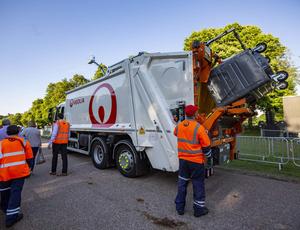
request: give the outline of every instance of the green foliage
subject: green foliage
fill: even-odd
[[[264,54],[271,59],[270,64],[274,71],[284,70],[288,72],[289,76],[288,80],[289,86],[286,90],[275,90],[263,98],[258,103],[258,108],[265,111],[268,109],[275,111],[277,118],[283,118],[282,96],[295,95],[295,90],[296,82],[299,78],[297,70],[292,64],[286,47],[281,44],[279,39],[270,34],[265,34],[256,26],[242,26],[237,23],[227,25],[223,28],[216,28],[204,29],[198,32],[193,32],[190,36],[185,39],[184,46],[184,50],[190,50],[193,41],[196,40],[205,42],[215,37],[225,31],[234,27],[239,34],[241,39],[246,46],[250,48],[255,47],[257,43],[265,42],[268,47]],[[242,47],[232,33],[211,44],[210,46],[214,52],[215,52],[223,59],[227,58],[242,51]]]
[[[1,115],[0,116],[0,129],[2,127],[2,123],[3,119],[7,118],[7,116]]]
[[[43,100],[42,113],[42,117],[40,118],[43,122],[40,123],[37,119],[36,122],[41,125],[45,125],[46,122],[47,124],[48,116],[48,112],[50,108],[54,108],[55,107],[59,104],[65,101],[66,97],[66,96],[65,92],[80,86],[89,82],[89,80],[80,75],[75,74],[70,80],[67,80],[66,78],[61,81],[54,83],[50,83],[47,88],[46,90],[46,94]]]
[[[101,65],[100,63],[101,68],[99,66],[93,77],[92,76],[92,80],[95,80],[100,78],[103,77],[107,70],[107,66],[101,63]],[[102,67],[103,71],[101,70]],[[104,71],[104,73],[102,72]]]
[[[48,124],[48,112],[50,108],[54,108],[59,104],[65,101],[66,97],[66,91],[68,91],[85,84],[91,81],[87,79],[82,75],[75,74],[72,78],[68,80],[65,78],[58,82],[49,84],[46,90],[46,96],[42,99],[37,99],[33,101],[30,109],[22,114],[19,113],[15,114],[9,114],[8,116],[4,116],[0,115],[0,119],[1,125],[4,118],[9,118],[13,124],[21,125],[23,126],[27,126],[29,121],[35,121],[38,126],[42,127]],[[93,76],[92,80],[98,79],[104,75],[99,67]],[[107,68],[105,65],[101,64],[101,66],[106,73]]]
[[[262,114],[259,116],[254,116],[253,119],[253,126],[258,126],[259,124],[259,122],[266,122],[265,116],[266,115]]]
[[[8,118],[11,122],[11,124],[20,125],[22,125],[21,120],[22,114],[20,113],[15,113],[17,114],[12,115],[14,114],[10,114],[9,113]]]
[[[27,111],[22,114],[21,122],[23,126],[27,126],[28,122],[31,120],[35,121],[33,120],[35,120],[33,115],[30,110]],[[41,125],[40,123],[39,125]]]

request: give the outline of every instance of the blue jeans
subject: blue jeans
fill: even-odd
[[[19,179],[15,179],[5,182],[0,182],[1,200],[1,207],[2,211],[6,213],[6,223],[10,223],[14,222],[17,218],[20,211],[21,199],[21,195],[25,179],[23,178],[17,178]]]
[[[179,163],[178,184],[178,192],[175,201],[176,206],[176,210],[180,212],[184,211],[186,200],[187,188],[189,180],[192,180],[193,188],[193,199],[194,197],[193,207],[195,212],[201,212],[205,206],[205,185],[204,187],[205,171],[204,164],[201,164],[179,159]]]

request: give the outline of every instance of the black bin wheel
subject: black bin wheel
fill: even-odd
[[[260,53],[264,52],[267,48],[267,44],[265,43],[259,43],[259,45],[258,43],[254,49],[253,47],[253,51],[256,52]]]
[[[277,89],[282,90],[286,89],[288,86],[288,82],[284,81],[280,82],[276,85],[276,87]]]
[[[276,77],[277,81],[281,82],[286,80],[288,77],[289,76],[287,72],[285,71],[280,71],[275,74],[279,77]]]

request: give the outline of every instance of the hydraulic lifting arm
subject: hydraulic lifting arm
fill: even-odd
[[[222,116],[226,114],[227,115],[232,115],[230,116],[237,115],[252,115],[253,113],[254,112],[250,109],[245,107],[240,107],[246,105],[246,101],[244,98],[235,102],[228,106],[222,107],[218,107],[213,110],[212,113],[207,116],[203,124],[202,124],[207,130],[211,130],[211,129],[215,124],[218,119]]]
[[[242,132],[242,123],[245,119],[254,115],[253,110],[247,107],[246,99],[244,98],[237,101],[227,106],[220,107],[216,107],[208,95],[207,86],[211,70],[216,63],[222,63],[221,59],[217,55],[213,53],[209,46],[213,42],[221,38],[231,32],[235,32],[233,28],[207,42],[202,42],[196,41],[192,44],[193,60],[194,88],[194,102],[200,109],[200,114],[196,121],[200,122],[208,131],[212,138],[212,146],[217,146],[226,143],[230,143],[230,160],[234,159],[236,140],[236,134]],[[238,121],[231,127],[224,130],[222,137],[217,130],[213,130],[218,120],[224,115],[236,118]],[[245,48],[241,42],[243,50]],[[234,33],[235,37],[236,33]]]

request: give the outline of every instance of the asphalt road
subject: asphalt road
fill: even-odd
[[[34,175],[26,181],[23,192],[22,209],[25,218],[11,229],[33,230],[84,229],[127,229],[219,229],[300,229],[300,184],[247,175],[242,175],[237,172],[226,171],[222,169],[216,169],[213,177],[206,181],[207,205],[210,210],[209,215],[198,218],[193,217],[192,202],[192,191],[190,185],[185,216],[178,216],[175,211],[174,200],[176,193],[176,185],[177,177],[175,173],[154,172],[144,177],[133,179],[125,178],[115,169],[97,170],[93,165],[89,157],[74,153],[69,155],[69,176],[65,177],[50,176],[48,173],[50,168],[51,155],[48,150],[44,149],[47,162],[36,166]],[[4,215],[0,213],[0,229],[4,229]]]

